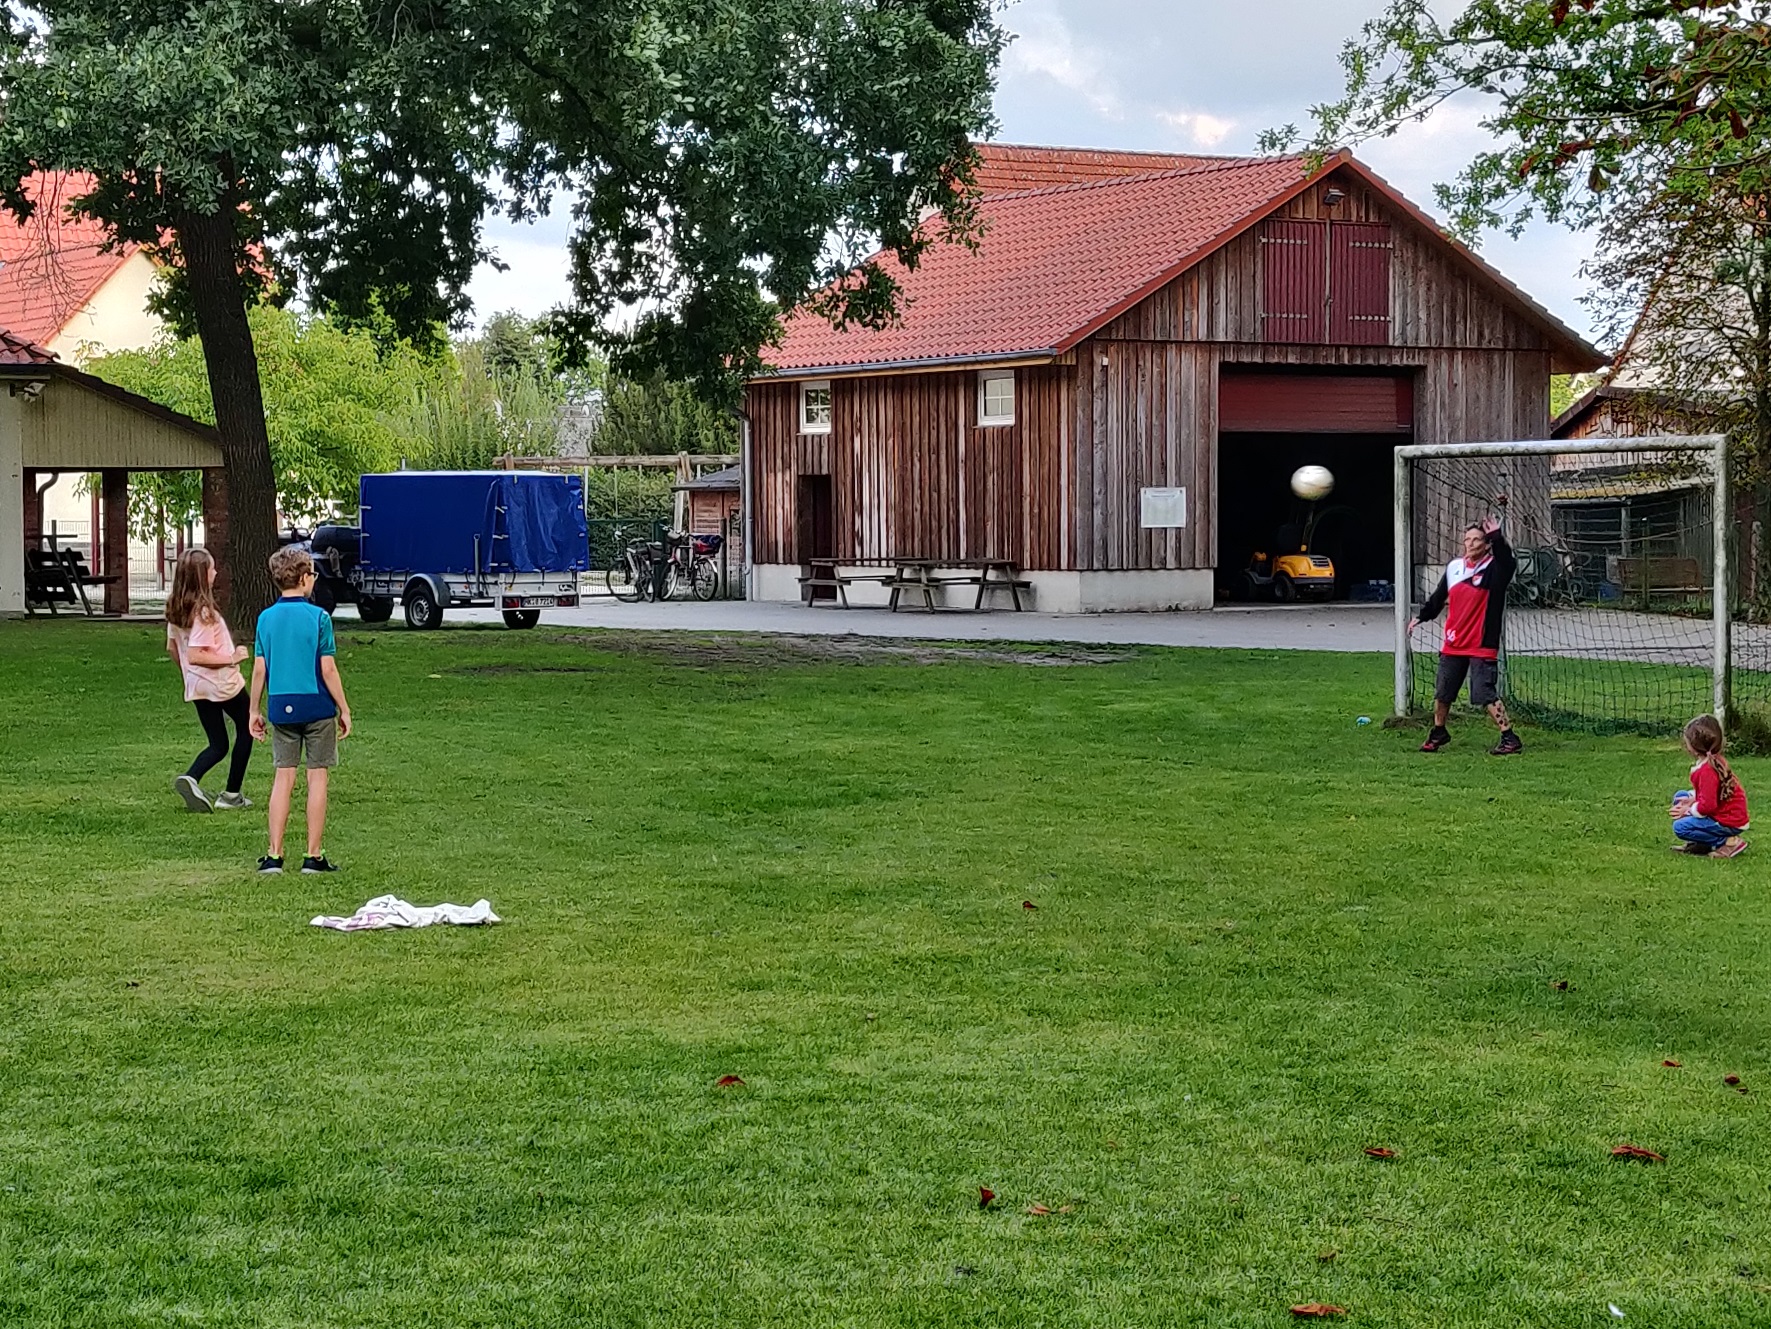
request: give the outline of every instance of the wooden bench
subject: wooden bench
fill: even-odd
[[[815,559],[809,561],[810,574],[798,577],[803,602],[809,606],[820,602],[811,592],[816,588],[835,589],[836,597],[825,602],[850,608],[846,590],[850,585],[869,583],[890,584],[896,573],[882,569],[858,572],[842,572],[844,566],[857,566],[830,559]]]
[[[73,549],[53,548],[46,549],[27,549],[25,564],[25,603],[27,612],[34,615],[39,608],[47,608],[52,616],[59,616],[59,605],[80,606],[88,617],[97,613],[86,593],[86,588],[105,586],[121,579],[117,577],[94,575]]]
[[[1632,591],[1654,593],[1699,593],[1707,590],[1699,560],[1689,556],[1662,556],[1632,557],[1608,555],[1606,559],[1606,579],[1626,594]]]

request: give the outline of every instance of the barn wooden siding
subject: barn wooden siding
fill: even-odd
[[[1217,447],[1236,447],[1238,434],[1218,435],[1218,378],[1222,365],[1284,365],[1296,368],[1409,368],[1415,372],[1416,442],[1450,442],[1547,437],[1549,353],[1542,351],[1399,350],[1395,348],[1196,343],[1166,344],[1095,339],[1078,350],[1079,373],[1095,365],[1094,391],[1078,394],[1074,469],[1078,560],[1073,566],[1088,570],[1215,567],[1218,561],[1215,462]],[[1190,526],[1182,532],[1139,531],[1139,486],[1169,484],[1188,485]],[[1187,399],[1167,400],[1171,385],[1200,388]],[[1159,357],[1169,371],[1159,379],[1149,371]]]
[[[1037,366],[1018,369],[1014,425],[982,427],[977,424],[977,374],[971,370],[833,380],[831,432],[822,436],[798,433],[798,384],[755,384],[749,394],[755,474],[757,562],[795,563],[797,479],[800,475],[830,475],[834,494],[836,555],[846,559],[887,559],[898,556],[1013,559],[1030,569],[1070,567],[1064,513],[1068,491],[1062,473],[1071,416],[1071,378],[1068,366]]]
[[[1392,210],[1353,176],[1342,174],[1318,184],[1120,316],[1076,348],[1072,363],[1018,369],[1015,426],[978,428],[975,373],[967,370],[833,379],[833,429],[828,435],[799,435],[797,384],[756,383],[750,387],[758,562],[795,563],[797,476],[832,476],[839,558],[1004,557],[1030,569],[1133,570],[1211,568],[1218,563],[1216,470],[1219,371],[1225,365],[1337,370],[1404,370],[1414,375],[1415,442],[1454,442],[1547,437],[1551,347],[1546,330],[1503,301],[1475,270],[1441,251],[1420,224]],[[1263,330],[1263,227],[1329,219],[1350,224],[1364,262],[1387,225],[1390,239],[1388,345],[1273,342]],[[1189,526],[1172,531],[1140,528],[1140,489],[1178,486],[1188,489]],[[1330,209],[1321,195],[1334,183],[1348,195]],[[1366,338],[1376,310],[1357,305]]]

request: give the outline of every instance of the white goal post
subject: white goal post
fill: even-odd
[[[1656,436],[1409,445],[1394,449],[1395,715],[1408,715],[1415,678],[1408,623],[1457,549],[1464,528],[1490,511],[1501,511],[1513,544],[1536,561],[1536,581],[1517,589],[1533,595],[1521,632],[1537,634],[1521,651],[1541,676],[1555,659],[1623,671],[1645,664],[1672,663],[1688,677],[1706,665],[1710,676],[1708,706],[1725,724],[1730,702],[1731,621],[1729,552],[1731,531],[1726,437],[1719,435],[1660,435]],[[1639,549],[1677,548],[1682,557],[1630,557],[1631,504],[1658,513],[1657,544],[1644,540]],[[1680,604],[1650,603],[1649,580],[1673,578],[1699,568],[1702,583],[1679,588],[1686,598]],[[1588,527],[1617,519],[1623,554],[1606,556],[1610,547],[1591,539],[1574,555]],[[1607,572],[1583,580],[1569,571],[1575,561]],[[1515,632],[1510,621],[1502,647],[1503,669]],[[1642,580],[1639,604],[1632,588],[1635,574]],[[1708,596],[1707,634],[1701,611]]]

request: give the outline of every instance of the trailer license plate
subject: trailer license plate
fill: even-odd
[[[524,608],[551,608],[557,606],[557,596],[524,596],[521,601]]]

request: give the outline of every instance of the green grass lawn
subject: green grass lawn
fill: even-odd
[[[188,816],[167,785],[201,743],[153,628],[17,622],[0,630],[0,1323],[10,1327],[843,1325],[1282,1326],[1297,1301],[1340,1303],[1361,1326],[1592,1325],[1745,1326],[1771,1322],[1771,921],[1761,847],[1732,863],[1674,857],[1662,808],[1687,767],[1675,741],[1526,733],[1527,756],[1496,761],[1474,720],[1436,757],[1415,753],[1419,733],[1353,723],[1385,708],[1391,665],[1384,657],[1142,650],[1107,663],[1043,664],[754,640],[343,628],[340,663],[359,723],[334,781],[333,878],[257,878],[261,813]],[[339,936],[306,925],[388,891],[420,903],[492,899],[501,927]],[[1771,801],[1771,762],[1741,761],[1748,790]],[[1612,1161],[1625,1141],[1664,1153],[1661,1166]],[[260,753],[247,790],[262,806],[270,765]]]

